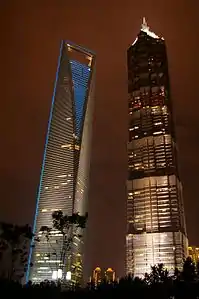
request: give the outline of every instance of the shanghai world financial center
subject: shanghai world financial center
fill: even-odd
[[[60,233],[55,230],[51,232],[52,237],[51,246],[41,234],[40,229],[43,226],[52,227],[52,212],[62,210],[64,214],[71,215],[78,212],[82,216],[87,212],[87,207],[89,176],[89,170],[91,143],[91,128],[93,112],[93,100],[95,80],[95,54],[88,50],[74,44],[63,41],[61,45],[53,97],[50,114],[42,167],[37,201],[36,206],[36,211],[33,230],[36,236],[40,238],[40,242],[36,242],[30,252],[27,278],[35,282],[46,280],[44,279],[52,280],[53,273],[57,270],[57,263],[59,263],[59,256],[55,256],[53,253],[56,249],[56,243]],[[76,237],[73,243],[71,255],[79,255],[78,260],[82,261],[83,241]],[[29,267],[32,261],[33,267]]]
[[[128,70],[128,141],[127,145],[128,157],[127,202],[126,261],[126,274],[142,277],[151,270],[152,265],[163,263],[168,270],[173,270],[177,267],[181,269],[183,261],[187,254],[187,240],[183,206],[182,187],[178,172],[176,138],[174,129],[172,107],[169,84],[168,64],[165,41],[150,30],[144,18],[140,33],[127,52]],[[95,79],[95,53],[76,45],[63,41],[61,46],[53,98],[48,128],[35,215],[34,228],[35,235],[41,237],[40,227],[45,226],[52,226],[52,212],[59,210],[68,215],[77,212],[83,215],[87,212],[88,202],[89,175]],[[52,274],[57,268],[57,261],[51,257],[48,243],[44,240],[36,243],[30,252],[27,278],[37,282],[47,279],[52,281]],[[69,254],[74,257],[78,255],[83,262],[84,246],[84,239],[76,239]],[[54,230],[55,237],[55,241],[58,233]],[[29,268],[32,261],[33,267]]]

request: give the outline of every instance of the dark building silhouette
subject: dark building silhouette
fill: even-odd
[[[172,115],[172,107],[169,83],[168,65],[165,41],[149,30],[146,22],[144,18],[141,30],[135,41],[128,49],[128,92],[129,96],[128,103],[129,118],[128,163],[128,174],[127,189],[128,193],[127,206],[126,263],[126,273],[132,273],[137,276],[141,276],[150,271],[153,264],[163,263],[170,271],[176,267],[181,268],[185,256],[187,256],[187,240],[183,204],[182,187],[178,171],[176,154],[177,156],[176,140]]]

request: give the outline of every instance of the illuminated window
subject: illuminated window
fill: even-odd
[[[67,148],[72,149],[73,148],[72,144],[65,144],[60,146],[62,147],[60,148]]]
[[[64,178],[68,176],[66,175],[59,175],[56,177],[60,178]]]

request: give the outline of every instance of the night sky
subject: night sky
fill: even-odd
[[[112,267],[117,270],[117,275],[122,275],[124,270],[125,194],[125,185],[127,166],[126,142],[127,138],[127,81],[126,50],[136,37],[139,31],[142,17],[145,16],[152,31],[166,39],[168,54],[171,85],[179,152],[180,173],[184,188],[184,198],[188,236],[191,244],[199,245],[198,226],[199,197],[198,193],[199,175],[199,161],[198,157],[199,147],[199,100],[198,96],[199,80],[199,33],[198,18],[199,0],[134,1],[92,0],[83,1],[53,0],[24,1],[16,0],[0,0],[1,41],[0,54],[1,115],[0,120],[1,152],[0,173],[1,198],[0,219],[20,223],[32,223],[35,209],[36,194],[39,178],[48,119],[61,40],[65,39],[84,46],[96,52],[97,56],[96,101],[93,128],[93,137],[89,215],[89,239],[87,259],[88,271],[95,266]]]

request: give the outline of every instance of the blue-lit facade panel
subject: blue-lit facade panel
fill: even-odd
[[[76,134],[79,138],[81,133],[83,121],[83,116],[84,108],[87,92],[89,79],[90,77],[90,67],[77,61],[73,60],[70,61],[71,65],[71,68],[72,78],[74,90],[74,98],[75,104],[74,102],[75,110],[75,120]]]

